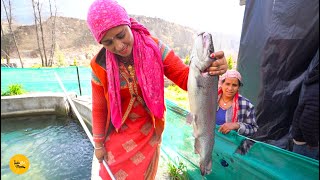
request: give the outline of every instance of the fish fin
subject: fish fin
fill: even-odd
[[[194,114],[190,113],[188,113],[186,117],[186,123],[190,125],[191,125],[194,120],[195,120],[196,116]]]
[[[206,167],[206,174],[210,174],[212,171],[212,160],[210,160]]]

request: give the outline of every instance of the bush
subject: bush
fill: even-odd
[[[73,65],[76,66],[77,66],[78,62],[77,64],[77,60],[75,56],[74,58]]]
[[[165,98],[170,100],[174,102],[180,107],[184,109],[189,110],[189,103],[188,96],[187,92],[183,90],[179,87],[176,85],[171,85],[166,88],[165,89]]]
[[[65,66],[66,65],[65,56],[63,52],[61,50],[60,52],[59,46],[58,46],[55,51],[55,55],[56,65],[59,67]]]
[[[175,180],[188,180],[187,167],[183,164],[184,163],[180,161],[178,164],[179,164],[177,168],[174,164],[173,165],[170,161],[168,164],[168,171],[170,178],[170,179]]]
[[[23,88],[21,84],[13,84],[8,86],[9,90],[5,91],[6,92],[1,92],[1,96],[5,96],[20,95],[26,93],[26,92]]]
[[[188,54],[185,59],[184,64],[189,65],[190,61],[190,56]]]
[[[233,67],[234,62],[231,56],[228,57],[230,58],[227,58],[228,69],[230,70],[234,68]]]
[[[43,66],[40,64],[34,64],[30,67],[33,68],[41,68]]]

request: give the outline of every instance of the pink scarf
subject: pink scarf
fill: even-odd
[[[139,85],[140,85],[145,103],[149,109],[156,118],[162,119],[164,115],[164,76],[163,65],[158,46],[152,39],[148,30],[144,26],[128,16],[127,11],[114,0],[95,0],[91,5],[88,11],[87,20],[88,26],[96,40],[99,43],[109,29],[122,25],[127,25],[130,27],[134,37],[133,51],[134,65]],[[111,114],[111,121],[115,128],[118,129],[122,126],[122,115],[120,91],[120,84],[119,69],[116,57],[113,53],[107,51],[106,56],[106,65],[108,81],[108,92]]]
[[[156,118],[163,118],[164,112],[164,77],[163,66],[161,58],[159,49],[155,43],[150,37],[150,33],[144,26],[140,24],[132,18],[130,18],[131,24],[131,29],[134,37],[133,54],[134,61],[134,65],[139,83],[142,90],[143,97],[145,101],[147,106]],[[106,59],[108,80],[109,85],[108,90],[110,102],[111,112],[111,119],[113,124],[117,129],[121,126],[122,118],[120,91],[119,68],[117,64],[116,56],[112,52],[107,51]]]
[[[232,113],[233,111],[232,118],[232,122],[238,122],[238,115],[239,105],[238,101],[239,97],[239,93],[237,92],[234,97],[233,99],[232,106],[233,109]],[[220,98],[221,98],[222,94],[223,93],[221,88],[219,88],[218,93],[218,100],[217,104],[218,103]]]
[[[219,77],[218,94],[218,103],[222,93],[223,93],[221,88],[222,84],[222,81],[226,79],[227,78],[237,78],[241,83],[241,75],[237,70],[231,69],[233,70],[227,70],[226,73],[225,73]],[[232,105],[233,109],[232,122],[237,122],[238,120],[238,115],[239,105],[238,101],[239,97],[239,93],[237,92],[234,97],[233,99],[233,103]]]

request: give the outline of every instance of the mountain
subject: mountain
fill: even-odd
[[[96,43],[88,28],[85,20],[67,17],[56,17],[56,28],[55,28],[57,52],[64,55],[66,63],[72,64],[75,58],[76,60],[82,63],[79,64],[87,65],[92,57],[98,52],[101,47],[98,43]],[[197,32],[191,28],[163,20],[159,18],[153,18],[144,16],[132,15],[131,16],[147,27],[152,35],[160,39],[164,43],[174,50],[181,58],[184,58],[191,53],[194,38]],[[23,59],[33,58],[33,62],[35,65],[35,59],[39,59],[39,54],[37,50],[37,40],[35,26],[33,25],[14,25],[14,33],[16,38],[20,53]],[[213,34],[214,39],[220,42],[214,46],[221,50],[221,46],[228,51],[233,53],[238,51],[239,41],[233,37],[231,39],[226,36]],[[52,17],[43,22],[43,24],[45,45],[47,50],[49,51],[51,44],[51,25],[53,18]],[[18,57],[15,48],[11,47],[10,57],[13,59]],[[3,30],[7,33],[7,27],[6,23],[2,23]],[[6,35],[1,37],[1,43],[3,43],[2,39],[9,34],[5,33]]]

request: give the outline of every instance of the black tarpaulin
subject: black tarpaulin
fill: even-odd
[[[253,137],[254,139],[267,142],[281,147],[286,148],[283,144],[287,142],[288,135],[294,112],[299,100],[300,90],[308,68],[312,60],[315,56],[319,46],[319,2],[316,0],[295,0],[291,1],[283,0],[279,1],[251,0],[247,0],[246,4],[242,31],[240,45],[237,68],[242,75],[244,85],[241,89],[241,94],[250,99],[256,107],[256,115],[259,128],[257,132]]]

